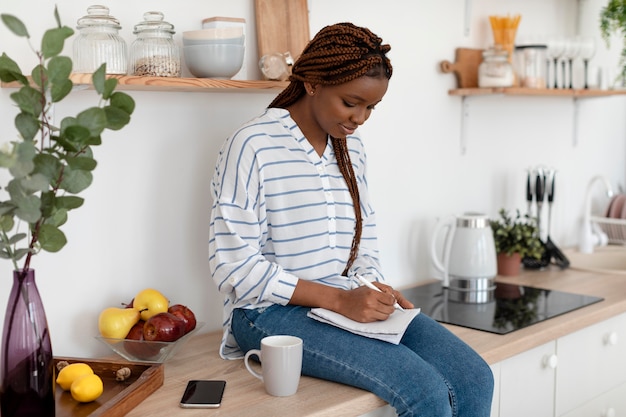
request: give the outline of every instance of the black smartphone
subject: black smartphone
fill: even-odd
[[[190,380],[188,383],[180,402],[180,407],[185,408],[215,408],[220,407],[226,383],[224,380]]]

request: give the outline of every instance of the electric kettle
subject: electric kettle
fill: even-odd
[[[443,287],[455,292],[449,294],[458,301],[483,302],[492,300],[492,293],[495,288],[495,283],[494,279],[497,274],[496,250],[492,230],[488,218],[485,214],[469,212],[458,216],[453,216],[440,220],[435,227],[430,247],[430,256],[435,269],[443,274]],[[438,242],[443,236],[443,254],[438,253]]]

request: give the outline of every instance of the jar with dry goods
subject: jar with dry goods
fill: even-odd
[[[512,87],[515,81],[513,68],[508,59],[508,54],[507,50],[499,47],[494,47],[483,50],[483,62],[479,65],[478,74],[478,83],[479,87]]]
[[[87,10],[88,14],[77,21],[78,34],[73,43],[73,51],[74,71],[81,73],[92,73],[106,62],[106,74],[127,74],[127,44],[119,34],[121,27],[119,21],[109,14],[109,8],[101,5],[91,5]]]
[[[173,39],[174,27],[171,23],[165,22],[163,13],[154,11],[150,11],[143,14],[144,20],[135,26],[133,33],[137,36],[131,45],[130,52],[130,74],[140,76],[180,77],[181,73],[180,53],[178,47]]]

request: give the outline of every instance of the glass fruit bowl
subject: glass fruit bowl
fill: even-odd
[[[163,363],[172,357],[198,330],[204,326],[205,322],[197,322],[195,329],[173,342],[150,341],[126,339],[109,338],[96,335],[96,339],[100,341],[126,360],[134,362],[155,363]]]

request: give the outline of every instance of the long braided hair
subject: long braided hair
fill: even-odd
[[[388,44],[382,44],[382,39],[366,28],[357,26],[351,23],[339,23],[322,28],[305,48],[293,66],[289,84],[272,102],[268,107],[286,108],[297,101],[306,94],[304,82],[322,85],[336,85],[345,83],[364,76],[391,78],[392,66],[386,54],[391,48]],[[349,258],[342,274],[346,276],[358,254],[362,231],[362,217],[359,192],[347,145],[346,138],[330,138],[340,171],[346,183],[352,199],[356,222]]]

